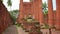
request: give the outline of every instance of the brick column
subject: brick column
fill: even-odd
[[[52,0],[48,0],[48,23],[50,27],[53,26],[54,22],[54,18],[53,7]]]
[[[56,0],[56,28],[59,29],[60,29],[60,0]]]
[[[33,16],[38,22],[38,0],[34,0],[33,3]]]
[[[38,15],[39,21],[41,25],[44,23],[44,18],[42,8],[42,0],[38,0]]]
[[[37,20],[42,24],[43,23],[44,23],[43,19],[44,21],[43,17],[42,8],[42,0],[34,0],[33,4],[34,10],[34,16],[36,19]]]
[[[17,19],[17,23],[18,21],[20,24],[22,17],[23,19],[23,0],[20,0],[19,9],[19,14]]]

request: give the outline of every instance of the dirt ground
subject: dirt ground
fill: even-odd
[[[3,33],[4,34],[28,34],[28,33],[24,31],[21,27],[17,27],[16,25],[12,25],[6,29]],[[49,34],[49,29],[41,29],[41,30],[43,33],[44,34]],[[51,30],[52,33],[50,34],[60,34],[60,31],[57,31],[54,29]]]
[[[27,33],[20,27],[16,27],[16,25],[13,25],[9,27],[2,33],[5,34],[29,34]]]

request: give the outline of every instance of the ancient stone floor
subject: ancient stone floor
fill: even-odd
[[[24,31],[21,27],[17,27],[16,25],[13,25],[9,27],[2,33],[5,34],[28,34],[28,33]],[[43,34],[47,34],[45,33],[49,34],[49,30],[47,29],[41,29],[42,32],[43,30]],[[55,29],[50,30],[52,31],[52,34],[60,34],[60,31],[56,31]]]

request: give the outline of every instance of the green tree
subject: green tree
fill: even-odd
[[[47,10],[47,5],[45,1],[42,5],[43,9],[46,10]]]
[[[14,11],[10,11],[10,14],[15,24],[16,20],[16,19],[18,15],[18,10],[12,10]]]
[[[7,1],[8,6],[10,6],[10,10],[11,12],[12,1],[10,0]]]
[[[48,14],[48,12],[47,7],[48,9],[46,2],[44,2],[43,4],[42,2],[42,6],[44,14],[44,15]]]
[[[12,6],[12,1],[10,0],[7,1],[8,6]]]
[[[8,7],[9,5],[11,8],[12,4],[12,1],[11,0],[7,0]],[[1,1],[3,2],[3,0],[0,0]]]

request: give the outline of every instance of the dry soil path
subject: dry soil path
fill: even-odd
[[[17,27],[16,25],[13,25],[9,27],[2,33],[5,34],[28,34],[28,33],[24,31],[21,27]]]
[[[28,34],[28,33],[24,31],[21,27],[17,27],[16,25],[13,25],[9,27],[2,33],[5,34]],[[55,31],[57,30],[53,29],[51,30],[52,34],[60,34],[60,31]],[[46,34],[47,31],[47,34],[49,34],[49,30],[47,29],[41,29],[42,32],[43,30],[43,34]]]

